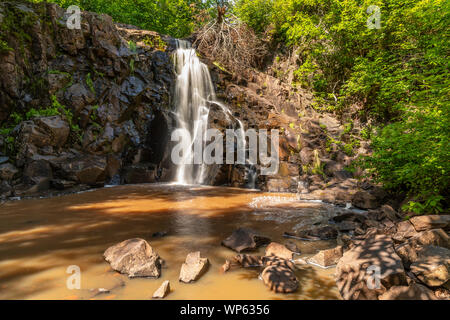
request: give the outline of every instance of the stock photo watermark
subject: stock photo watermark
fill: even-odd
[[[67,278],[66,283],[66,285],[67,289],[72,290],[80,290],[81,288],[81,270],[79,266],[75,265],[71,265],[66,269],[66,273],[71,275]]]
[[[367,28],[370,29],[380,29],[381,27],[381,11],[379,7],[375,5],[371,5],[367,8],[366,13],[371,14],[366,21]]]

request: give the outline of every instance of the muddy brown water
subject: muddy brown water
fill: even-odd
[[[170,280],[171,292],[166,299],[339,299],[334,279],[334,268],[324,269],[310,265],[302,266],[296,273],[300,283],[298,292],[290,294],[277,294],[269,290],[258,277],[260,269],[234,269],[222,275],[219,270],[224,261],[237,254],[219,244],[237,227],[250,227],[278,242],[284,243],[288,240],[282,237],[283,231],[291,231],[328,217],[333,211],[333,207],[320,203],[299,201],[294,194],[275,194],[235,188],[181,186],[158,184],[109,187],[82,193],[43,199],[12,201],[0,205],[0,299],[149,299],[164,280]],[[113,271],[102,255],[108,247],[124,240],[137,237],[146,239],[165,261],[161,277],[157,279],[136,278],[132,279]],[[207,273],[195,283],[185,284],[178,281],[179,272],[187,253],[200,250],[203,257],[207,257],[211,264]],[[306,258],[321,249],[335,246],[334,241],[307,241],[293,240],[303,252],[299,257]],[[81,289],[68,290],[66,283],[68,278],[67,268],[72,265],[79,266],[81,271]],[[151,234],[167,230],[167,236],[155,239]],[[109,289],[109,293],[95,294],[97,288]],[[265,248],[261,248],[254,254],[262,254]]]

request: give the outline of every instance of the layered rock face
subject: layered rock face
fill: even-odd
[[[114,24],[110,16],[81,12],[81,29],[69,29],[66,24],[69,17],[65,10],[53,4],[31,4],[27,2],[9,1],[0,3],[0,18],[2,22],[2,39],[12,48],[0,51],[0,122],[3,129],[0,141],[0,155],[12,168],[4,168],[2,176],[2,195],[28,195],[51,188],[64,189],[77,185],[96,186],[114,181],[127,183],[146,182],[168,179],[170,167],[166,162],[170,136],[174,120],[170,114],[171,106],[171,91],[174,84],[174,74],[170,56],[174,48],[173,39],[161,36],[154,32],[138,30],[133,27]]]

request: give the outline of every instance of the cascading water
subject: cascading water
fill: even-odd
[[[186,152],[182,155],[183,163],[193,163],[195,141],[201,141],[203,150],[205,145],[206,131],[208,127],[209,105],[213,103],[221,108],[228,119],[233,118],[237,123],[243,139],[242,143],[245,149],[245,141],[244,128],[242,122],[234,117],[229,109],[217,100],[214,88],[208,68],[205,64],[201,62],[196,53],[189,42],[184,40],[177,40],[177,49],[174,54],[174,58],[177,76],[176,83],[175,97],[174,101],[177,109],[176,112],[178,123],[178,128],[187,130],[190,134],[192,143]],[[177,167],[176,174],[175,183],[184,184],[203,184],[205,180],[207,172],[207,165],[203,164],[182,164]]]

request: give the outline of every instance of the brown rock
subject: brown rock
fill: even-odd
[[[414,283],[408,286],[395,286],[391,287],[388,291],[378,297],[379,300],[438,300],[433,292],[433,291],[422,285]]]
[[[270,243],[270,239],[266,237],[260,235],[255,231],[251,229],[245,228],[239,228],[232,233],[229,237],[222,241],[222,245],[231,249],[235,251],[240,252],[248,250],[253,250],[262,245]]]
[[[12,181],[19,171],[15,166],[9,163],[2,163],[4,164],[0,164],[0,180]]]
[[[308,263],[316,264],[322,267],[328,267],[337,264],[337,263],[342,256],[343,254],[343,250],[342,246],[337,246],[337,247],[330,249],[322,250],[312,257],[308,259]]]
[[[335,226],[324,226],[322,227],[318,227],[307,230],[303,230],[298,232],[296,236],[301,239],[314,240],[327,240],[336,239],[338,235],[338,232]]]
[[[284,259],[274,256],[265,256],[261,258],[262,265],[265,267],[272,266],[279,266],[283,267],[288,268],[294,271],[295,269],[295,264],[289,260]]]
[[[417,216],[410,219],[410,221],[416,230],[417,231],[422,231],[432,229],[441,228],[445,230],[450,230],[450,215],[428,215],[424,216]]]
[[[397,231],[393,237],[394,240],[399,241],[403,241],[412,237],[416,235],[417,235],[417,233],[412,224],[408,221],[402,221],[397,224]]]
[[[292,241],[288,241],[285,243],[285,247],[289,250],[295,253],[300,254],[301,252],[297,245]]]
[[[60,116],[50,116],[48,117],[41,117],[34,120],[37,125],[45,130],[50,135],[51,139],[50,145],[53,146],[59,147],[63,146],[66,142],[70,132],[69,124],[66,121],[62,120]]]
[[[411,271],[419,280],[429,286],[436,287],[444,284],[450,280],[450,250],[445,248],[433,246],[425,246],[418,251],[417,259],[411,265]]]
[[[201,258],[200,251],[192,252],[187,255],[186,259],[181,268],[179,279],[180,282],[189,283],[197,280],[207,271],[209,264],[208,258]]]
[[[224,273],[228,271],[229,269],[230,271],[231,266],[231,262],[228,260],[226,260],[224,264],[221,266],[220,271],[222,273]]]
[[[355,193],[352,200],[352,204],[356,207],[363,209],[374,209],[380,206],[380,203],[378,199],[373,195],[367,191],[363,190],[362,190]]]
[[[162,284],[153,294],[152,298],[157,299],[157,298],[161,299],[168,295],[170,291],[170,284],[169,280],[167,280],[162,283]]]
[[[256,256],[244,254],[238,254],[240,255],[236,255],[233,259],[236,263],[243,267],[254,267],[261,266],[263,265],[262,260],[260,256]]]
[[[299,284],[298,280],[292,270],[288,268],[280,266],[268,266],[262,272],[261,276],[265,285],[269,287],[273,291],[279,293],[288,293],[295,292],[298,288]]]
[[[406,284],[406,277],[402,262],[399,256],[394,251],[392,240],[388,236],[382,235],[371,235],[344,253],[343,257],[338,261],[336,269],[336,282],[342,297],[346,300],[356,300],[375,299],[391,287],[395,285],[402,285]],[[370,267],[375,269],[379,267],[380,275],[380,287],[371,289],[369,283],[373,284],[375,277],[368,269]]]
[[[271,242],[267,247],[265,252],[265,256],[275,256],[279,257],[283,259],[290,260],[293,258],[294,252],[288,249],[283,245],[275,242]]]
[[[126,240],[107,249],[104,254],[105,260],[110,263],[111,267],[115,270],[121,273],[126,274],[131,278],[134,277],[153,277],[158,278],[161,273],[161,263],[162,261],[160,257],[148,243],[148,242],[142,239],[135,238],[133,239]]]

